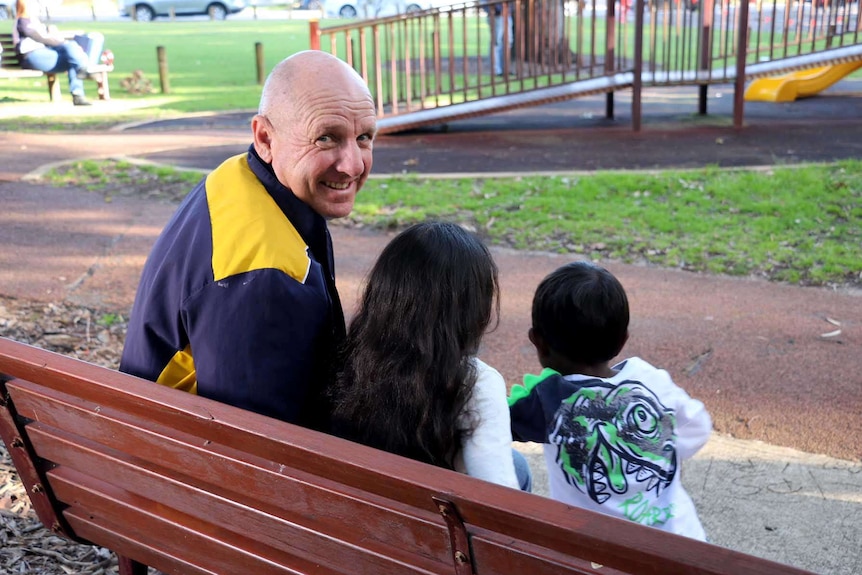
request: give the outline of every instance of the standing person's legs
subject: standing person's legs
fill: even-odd
[[[489,23],[491,27],[493,48],[494,52],[494,72],[497,76],[504,74],[504,62],[509,62],[509,48],[513,40],[514,33],[513,26],[513,19],[511,13],[504,19],[504,15],[500,14],[499,15],[489,16]]]
[[[504,43],[504,55],[507,63],[511,61],[511,50],[514,40],[514,21],[511,9],[508,12],[506,23],[507,27],[507,34],[504,38],[503,45]],[[510,75],[515,73],[510,66],[509,73]]]
[[[504,47],[504,28],[502,15],[489,16],[489,24],[491,28],[494,63],[494,73],[498,76],[503,74],[503,61],[506,51]]]

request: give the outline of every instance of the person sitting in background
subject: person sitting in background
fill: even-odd
[[[472,234],[453,223],[431,222],[414,225],[395,237],[385,248],[370,273],[358,311],[351,322],[346,342],[344,367],[334,390],[334,434],[383,450],[513,488],[530,491],[530,470],[524,457],[513,450],[504,379],[498,371],[478,359],[477,354],[482,337],[495,314],[499,312],[497,268],[486,246]]]
[[[72,96],[73,104],[77,106],[86,106],[91,104],[85,96],[83,80],[86,76],[91,56],[97,63],[101,48],[101,34],[87,35],[90,57],[81,45],[73,39],[68,39],[53,28],[47,26],[40,21],[37,14],[31,12],[27,0],[17,0],[16,15],[12,33],[13,42],[20,57],[23,67],[48,73],[68,72],[69,90]]]

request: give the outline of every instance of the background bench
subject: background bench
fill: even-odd
[[[0,337],[0,403],[0,431],[41,522],[59,534],[112,549],[120,555],[121,574],[145,574],[147,564],[170,574],[234,573],[399,574],[619,575],[626,574],[801,575],[804,571],[516,491],[308,430]]]
[[[58,74],[44,73],[40,71],[22,68],[21,62],[14,45],[11,33],[0,34],[0,46],[3,50],[0,54],[0,79],[26,78],[46,76],[50,100],[56,102],[61,100],[61,94],[60,85],[57,81]],[[113,71],[113,66],[96,63],[88,68],[89,79],[96,81],[99,100],[110,100],[110,94],[108,80],[108,73]]]

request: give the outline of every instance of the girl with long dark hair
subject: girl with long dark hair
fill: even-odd
[[[358,311],[350,324],[343,365],[334,393],[334,429],[338,435],[387,451],[511,487],[519,488],[513,457],[505,381],[499,373],[476,357],[483,334],[499,313],[497,268],[489,251],[479,239],[456,224],[431,222],[412,226],[393,239],[380,256],[369,275]]]

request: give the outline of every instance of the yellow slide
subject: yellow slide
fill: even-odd
[[[794,101],[798,98],[810,97],[827,88],[839,80],[862,66],[862,61],[857,61],[803,70],[772,78],[755,79],[745,91],[745,100],[752,101],[783,102]]]

